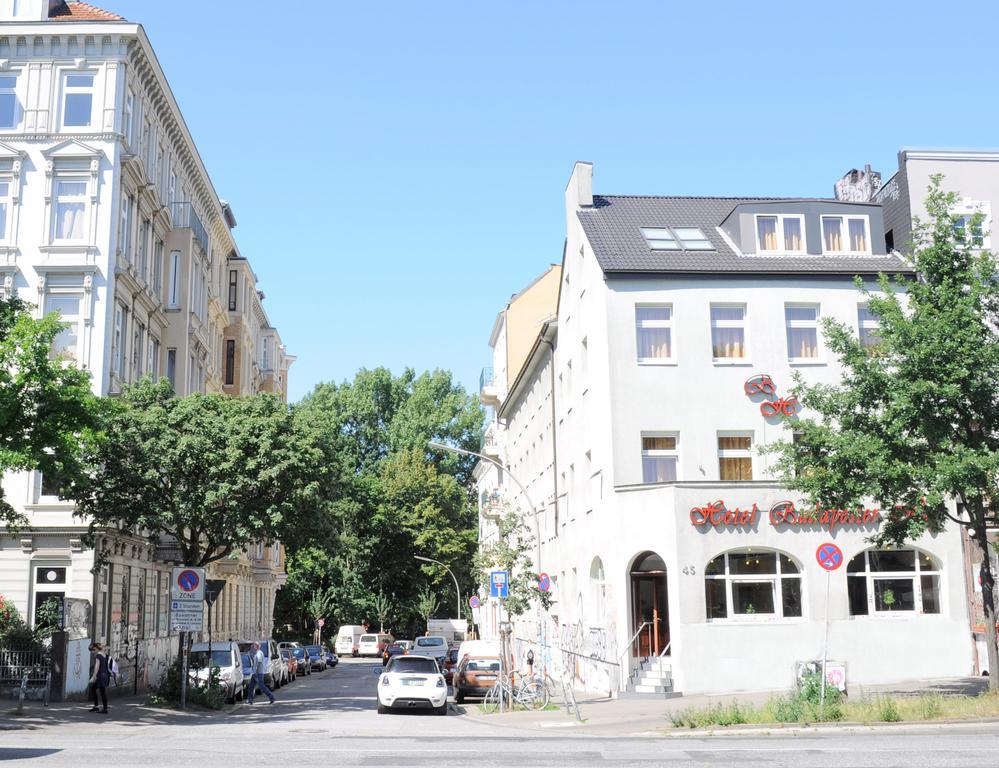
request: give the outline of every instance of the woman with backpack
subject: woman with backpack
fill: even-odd
[[[110,681],[110,675],[109,656],[103,652],[103,646],[99,643],[94,643],[89,646],[89,650],[94,654],[92,673],[90,678],[93,706],[90,711],[108,714],[107,687]],[[98,692],[103,705],[103,709],[98,709]]]

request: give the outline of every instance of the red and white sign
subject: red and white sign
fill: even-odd
[[[837,569],[842,565],[844,557],[841,549],[830,541],[819,546],[816,552],[816,557],[817,561],[822,568],[828,571],[833,571]]]
[[[776,386],[769,374],[758,374],[748,378],[744,384],[744,393],[750,397],[759,394],[771,399],[766,400],[760,403],[760,410],[763,416],[772,417],[781,415],[790,417],[794,415],[798,407],[798,402],[796,396],[778,397],[776,391]]]
[[[325,624],[325,620],[324,618],[320,618],[317,623],[318,627],[322,628]]]

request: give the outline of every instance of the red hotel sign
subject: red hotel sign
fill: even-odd
[[[839,527],[850,526],[867,526],[875,524],[880,516],[880,510],[871,508],[861,508],[852,510],[817,507],[798,510],[792,501],[779,501],[771,507],[768,514],[770,525],[775,526],[785,525],[794,527],[821,526],[831,531]],[[760,518],[761,510],[755,502],[751,507],[728,509],[722,499],[700,507],[693,507],[690,512],[691,525],[698,526],[727,527],[725,526],[748,527],[754,526]]]
[[[771,417],[782,415],[790,417],[794,415],[798,407],[798,399],[793,395],[785,398],[776,396],[776,386],[769,374],[757,374],[747,380],[744,384],[744,393],[750,397],[758,394],[775,399],[760,402],[760,412],[766,417]]]

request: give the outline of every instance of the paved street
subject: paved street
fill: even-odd
[[[307,677],[278,691],[278,703],[245,705],[223,714],[181,714],[117,706],[111,720],[102,720],[82,709],[60,714],[61,721],[41,722],[35,730],[0,731],[0,760],[13,765],[62,766],[96,765],[169,766],[264,764],[362,766],[576,766],[634,764],[682,766],[757,763],[775,766],[825,765],[850,766],[953,766],[990,765],[999,751],[999,726],[986,725],[923,728],[909,732],[885,728],[871,732],[700,738],[589,735],[578,729],[551,728],[549,733],[498,725],[453,707],[447,718],[424,714],[379,715],[374,711],[375,662],[347,659],[334,671]]]

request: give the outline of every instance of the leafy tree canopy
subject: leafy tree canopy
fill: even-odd
[[[16,298],[0,298],[0,472],[35,469],[68,480],[77,472],[81,443],[89,437],[96,423],[99,401],[90,391],[90,374],[52,355],[53,342],[63,327],[55,312],[41,319],[34,318],[28,306]],[[0,523],[17,527],[26,521],[4,500],[0,489]]]
[[[74,484],[70,495],[77,501],[77,515],[89,519],[91,533],[108,526],[139,527],[154,536],[176,538],[186,565],[200,566],[225,557],[253,542],[289,538],[299,527],[308,526],[317,485],[315,469],[321,460],[320,450],[298,430],[288,407],[272,394],[238,399],[216,394],[176,397],[165,379],[156,384],[147,380],[125,390],[105,411],[101,438],[90,444],[84,457],[89,472]]]
[[[843,374],[840,385],[807,385],[798,378],[795,392],[811,416],[794,422],[801,441],[776,445],[778,473],[785,484],[804,493],[812,503],[849,508],[874,498],[886,512],[876,539],[882,543],[901,543],[951,523],[971,528],[983,554],[982,585],[991,670],[999,670],[999,653],[996,648],[994,586],[985,531],[999,523],[999,288],[995,256],[974,246],[975,223],[968,229],[952,215],[958,196],[941,191],[939,176],[930,186],[926,203],[928,218],[915,226],[912,258],[916,279],[881,277],[878,292],[870,292],[858,281],[871,309],[880,319],[876,347],[867,350],[848,327],[826,319],[823,328],[827,346],[842,362]],[[961,504],[956,514],[948,505],[951,500]],[[999,675],[993,673],[992,686],[999,686]]]

